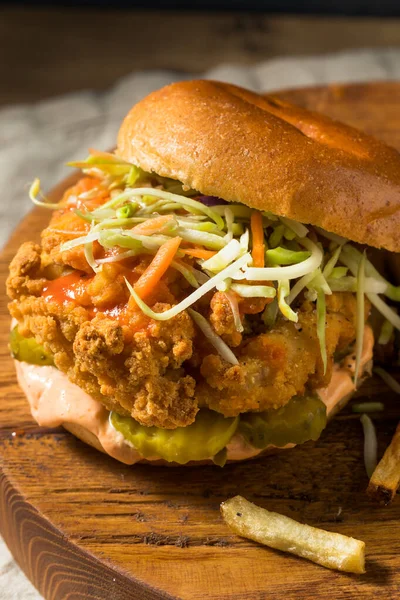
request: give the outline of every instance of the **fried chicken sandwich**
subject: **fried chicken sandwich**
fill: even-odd
[[[82,170],[82,175],[56,205],[41,197],[37,179],[29,192],[34,203],[53,212],[39,243],[24,242],[11,263],[7,286],[13,322],[10,345],[16,364],[19,381],[29,401],[34,418],[43,426],[63,426],[86,442],[127,464],[143,461],[182,464],[209,461],[222,465],[228,460],[241,460],[275,449],[318,439],[329,417],[342,406],[371,369],[374,339],[369,320],[372,309],[382,316],[381,342],[388,343],[400,319],[391,303],[400,299],[400,290],[388,282],[370,261],[371,247],[400,251],[400,157],[397,151],[360,132],[315,113],[231,85],[208,81],[176,83],[153,93],[133,107],[120,128],[117,149],[112,154],[92,150],[86,160],[70,164]]]

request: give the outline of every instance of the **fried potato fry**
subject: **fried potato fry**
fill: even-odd
[[[374,471],[371,477],[367,490],[368,496],[382,504],[387,505],[393,500],[400,485],[400,422],[392,440]]]
[[[303,524],[283,515],[263,509],[257,506],[239,495],[221,504],[221,513],[226,524],[237,534],[275,549],[291,553],[310,560],[328,568],[359,574],[365,572],[365,543],[361,541],[336,533],[326,531]]]

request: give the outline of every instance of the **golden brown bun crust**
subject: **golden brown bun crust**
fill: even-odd
[[[283,102],[273,97],[263,97],[233,85],[200,80],[173,84],[151,94],[132,108],[122,124],[119,134],[117,154],[148,171],[176,179],[206,195],[215,195],[230,201],[236,201],[305,223],[310,223],[358,242],[400,252],[400,155],[396,150],[350,127],[331,120],[324,116]]]

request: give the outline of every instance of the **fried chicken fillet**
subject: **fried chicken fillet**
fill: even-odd
[[[105,262],[99,272],[93,273],[82,246],[63,252],[60,245],[90,231],[90,224],[76,214],[78,195],[96,188],[99,182],[93,177],[85,177],[65,193],[62,209],[54,212],[49,225],[42,233],[41,244],[23,243],[11,264],[7,287],[10,314],[17,320],[20,334],[25,337],[34,337],[54,358],[55,366],[92,397],[120,415],[131,416],[142,425],[173,429],[192,424],[200,407],[208,407],[226,416],[235,416],[249,411],[256,412],[283,406],[294,396],[329,384],[335,358],[350,347],[356,336],[356,299],[353,293],[335,293],[327,297],[326,330],[327,366],[325,372],[317,337],[315,305],[301,294],[297,302],[299,316],[297,324],[278,317],[273,327],[266,332],[261,316],[270,300],[266,298],[236,298],[243,330],[236,329],[229,294],[213,290],[194,306],[210,323],[213,329],[235,352],[239,364],[228,364],[197,328],[186,309],[167,321],[157,321],[144,315],[130,294],[124,278],[134,285],[146,270],[153,257],[142,254],[116,262]],[[170,266],[145,301],[156,312],[165,312],[189,294],[189,284],[179,271]],[[106,250],[95,242],[94,257],[99,260],[112,256],[114,250]],[[90,210],[107,200],[102,196],[92,196],[85,204],[85,210]],[[187,255],[181,260],[193,267],[194,260]],[[366,304],[365,319],[370,311]]]

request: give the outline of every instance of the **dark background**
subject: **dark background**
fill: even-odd
[[[35,0],[26,0],[20,2],[16,1],[13,3],[29,6],[76,6],[116,8],[129,8],[179,10],[226,10],[233,11],[237,10],[282,13],[313,14],[332,14],[365,16],[369,15],[396,16],[400,15],[400,0],[266,0],[180,0],[176,1],[160,0],[113,0],[112,2],[104,0],[79,0],[71,1],[51,0],[39,2]]]
[[[198,75],[221,64],[247,65],[278,57],[317,55],[364,48],[400,47],[400,12],[400,0],[306,0],[203,0],[170,2],[157,0],[127,1],[77,0],[73,2],[49,2],[17,1],[5,3],[0,0],[0,106],[33,102],[71,92],[87,89],[101,90],[110,87],[120,78],[133,72],[156,69],[166,69]]]

